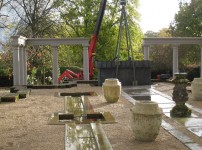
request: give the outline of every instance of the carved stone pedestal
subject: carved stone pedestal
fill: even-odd
[[[191,115],[191,111],[185,104],[185,103],[188,99],[188,94],[186,90],[186,85],[188,81],[186,78],[187,73],[176,73],[175,75],[175,79],[173,81],[175,84],[173,91],[173,100],[174,100],[176,104],[170,112],[170,115],[173,117],[189,117]]]

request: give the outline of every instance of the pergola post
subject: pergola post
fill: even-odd
[[[200,76],[202,79],[202,44],[201,46],[201,55],[200,59],[201,57],[200,68]]]
[[[14,85],[19,85],[20,83],[20,67],[19,69],[20,63],[19,50],[19,46],[15,46],[14,48],[13,46],[13,85],[16,86]]]
[[[145,45],[143,46],[144,48],[144,60],[149,60],[149,45]]]
[[[13,84],[14,86],[19,85],[26,85],[27,81],[27,73],[26,56],[25,48],[27,38],[26,38],[22,36],[12,36],[11,39],[12,40],[11,43],[13,51]]]
[[[27,56],[26,47],[24,47],[23,51],[24,55],[23,53],[24,67],[24,85],[27,85]]]
[[[179,72],[178,59],[178,45],[174,45],[172,46],[173,48],[173,77],[174,79],[174,74],[178,72]]]
[[[58,47],[56,46],[52,46],[52,57],[53,55],[52,60],[52,68],[53,68],[52,73],[53,77],[52,75],[53,81],[53,85],[59,84],[58,83]]]
[[[83,74],[84,78],[83,76],[84,80],[89,80],[89,61],[88,56],[89,58],[88,51],[88,45],[83,45]]]
[[[20,85],[26,85],[27,83],[27,67],[26,52],[25,47],[20,47],[19,53],[20,59],[19,58],[20,62],[19,60],[20,64],[19,62],[20,74],[20,83],[19,81]]]

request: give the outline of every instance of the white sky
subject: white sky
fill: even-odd
[[[179,0],[139,0],[140,5],[138,9],[140,14],[141,14],[141,18],[140,25],[144,33],[147,31],[152,31],[157,32],[163,28],[168,28],[171,21],[172,22],[174,19],[175,14],[179,11]]]

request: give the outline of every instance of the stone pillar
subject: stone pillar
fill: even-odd
[[[174,79],[174,74],[179,72],[178,61],[178,45],[173,45],[173,77]]]
[[[83,76],[84,80],[89,80],[89,62],[88,47],[85,45],[83,45]]]
[[[20,49],[19,51],[19,46],[14,46],[13,49],[13,84],[14,86],[19,85],[20,85],[20,58],[19,53]]]
[[[22,64],[24,63],[26,59],[24,55],[25,55],[25,49],[20,46],[25,46],[26,44],[26,42],[27,38],[22,36],[18,36],[18,35],[16,36],[11,36],[11,42],[13,53],[13,84],[14,86],[19,85],[24,85],[26,84],[25,80],[26,76],[25,70],[26,72],[26,64]]]
[[[201,58],[200,71],[200,76],[202,79],[202,44],[201,46]]]
[[[21,72],[22,80],[22,85],[27,85],[27,60],[26,51],[25,47],[22,47],[21,51],[21,55],[22,55],[21,59],[22,73]]]
[[[19,56],[20,60],[19,58],[19,63],[20,73],[19,71],[20,79],[19,84],[22,85],[24,85],[24,76],[25,78],[24,70],[25,72],[24,65],[24,48],[22,47],[21,46],[19,52]]]
[[[149,60],[149,46],[147,45],[142,46],[144,47],[144,60]]]
[[[56,46],[52,46],[52,56],[53,54],[52,62],[52,66],[53,70],[52,71],[53,85],[58,84],[58,47]]]

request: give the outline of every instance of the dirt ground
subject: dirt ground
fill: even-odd
[[[117,103],[113,104],[107,104],[103,96],[101,87],[92,87],[88,85],[79,85],[76,87],[64,89],[50,89],[36,90],[32,89],[30,96],[15,103],[0,103],[0,150],[64,150],[64,125],[48,125],[47,122],[49,115],[54,112],[64,111],[64,97],[56,97],[54,93],[61,92],[87,92],[92,91],[96,92],[99,96],[89,96],[90,101],[95,111],[109,111],[115,118],[117,122],[116,124],[104,124],[103,128],[114,150],[130,150],[134,149],[139,150],[187,150],[188,148],[182,143],[161,127],[159,134],[157,138],[154,142],[139,142],[134,139],[134,135],[131,128],[131,114],[130,110],[133,106],[131,103],[122,97],[121,97]],[[163,91],[163,86],[159,85],[155,85],[155,89]],[[0,95],[8,91],[8,89],[0,89]],[[176,124],[164,116],[167,121],[177,126]],[[196,138],[196,142],[198,139],[201,143],[200,139]],[[167,88],[166,92],[170,91]],[[199,106],[198,104],[195,105]]]

